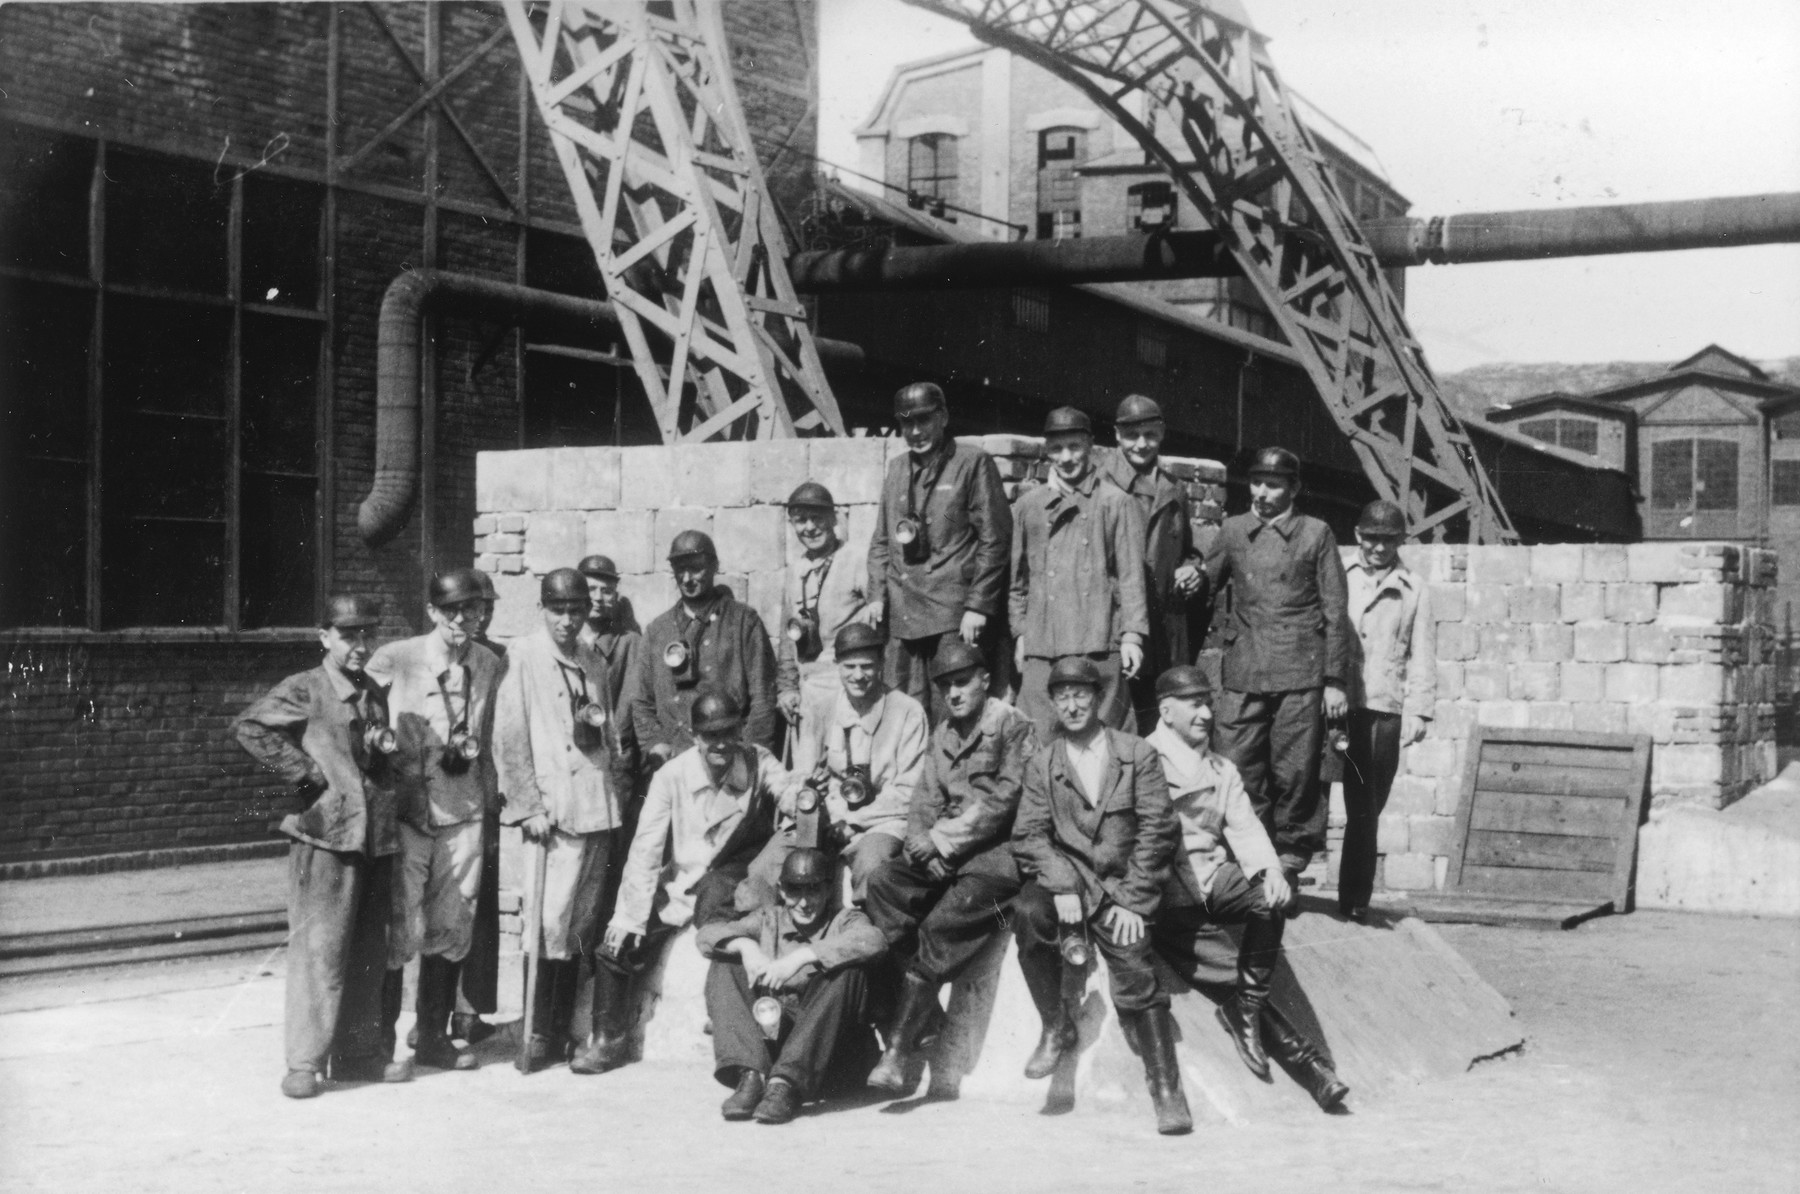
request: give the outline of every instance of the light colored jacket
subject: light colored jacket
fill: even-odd
[[[803,720],[795,749],[796,775],[807,775],[820,757],[825,758],[832,772],[825,803],[833,821],[847,824],[858,830],[882,831],[903,839],[912,799],[923,777],[930,730],[923,707],[910,696],[890,689],[882,694],[865,714],[858,715],[840,688],[827,718]],[[869,802],[854,810],[843,802],[840,779],[852,762],[868,764],[876,793]],[[852,753],[846,755],[846,732]]]
[[[1384,577],[1376,579],[1358,558],[1346,567],[1350,619],[1355,632],[1351,637],[1352,660],[1347,693],[1351,708],[1431,718],[1434,710],[1436,687],[1435,624],[1431,614],[1429,585],[1399,563]]]
[[[497,798],[492,746],[493,705],[503,664],[491,650],[471,641],[460,664],[454,664],[440,635],[434,632],[394,642],[377,650],[366,667],[367,676],[388,687],[388,712],[400,746],[395,758],[400,820],[424,830],[467,822],[481,817]],[[481,744],[481,756],[465,769],[447,771],[442,763],[454,722],[465,720]]]
[[[801,677],[835,669],[834,637],[841,628],[860,615],[869,602],[867,549],[842,542],[832,553],[817,560],[804,559],[790,566],[786,579],[781,626],[777,628],[778,647],[777,692],[798,692]],[[820,655],[809,661],[800,661],[795,644],[786,635],[787,622],[800,611],[809,593],[815,593],[821,645]],[[821,569],[825,570],[821,581],[813,576]]]
[[[616,751],[618,716],[608,691],[606,665],[591,647],[578,643],[572,658],[565,658],[543,627],[511,644],[497,700],[494,750],[505,800],[503,822],[516,825],[540,813],[547,814],[554,828],[568,835],[608,831],[620,825],[619,799],[613,779],[613,758]],[[585,748],[577,745],[571,692],[582,693],[606,711],[608,721]]]
[[[1160,755],[1182,841],[1163,903],[1172,906],[1203,904],[1218,868],[1233,857],[1247,877],[1281,869],[1279,858],[1247,795],[1236,766],[1213,750],[1197,751],[1161,721],[1147,739]]]

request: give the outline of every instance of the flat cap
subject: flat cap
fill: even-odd
[[[468,601],[486,599],[477,572],[472,568],[460,568],[433,576],[429,589],[429,600],[432,605],[440,607],[461,604]]]
[[[577,566],[577,571],[584,576],[601,578],[617,581],[620,575],[615,563],[610,557],[595,554],[584,557]]]
[[[1193,665],[1177,665],[1166,670],[1156,680],[1155,691],[1158,699],[1166,697],[1211,697],[1212,687],[1203,669]]]
[[[1159,405],[1147,396],[1132,394],[1122,400],[1115,413],[1114,420],[1115,425],[1120,427],[1163,419],[1163,413]]]
[[[830,861],[822,851],[809,847],[800,847],[789,853],[784,861],[779,874],[780,887],[791,889],[822,887],[831,881],[832,869]]]
[[[709,535],[699,531],[689,530],[680,533],[673,538],[667,558],[671,561],[686,557],[703,555],[716,562],[718,557],[714,544]]]
[[[788,509],[834,509],[836,504],[830,491],[823,485],[813,481],[806,481],[799,485],[789,496],[785,504]]]
[[[987,660],[982,653],[959,638],[939,646],[930,668],[930,678],[935,681],[976,668],[988,668]]]
[[[1391,502],[1379,499],[1369,503],[1362,511],[1355,528],[1359,533],[1404,536],[1407,531],[1405,515],[1399,506]]]
[[[1090,418],[1085,412],[1070,406],[1063,406],[1051,410],[1046,418],[1043,430],[1045,436],[1062,433],[1079,432],[1092,435],[1092,426]]]
[[[370,627],[379,625],[381,608],[379,602],[373,598],[358,595],[342,594],[332,594],[325,602],[320,625],[324,628],[346,629]]]
[[[694,732],[722,732],[740,728],[745,719],[743,711],[736,700],[727,691],[714,687],[707,687],[700,692],[690,709],[690,724]]]
[[[862,651],[881,651],[885,647],[886,637],[881,631],[861,621],[851,621],[837,631],[833,641],[833,655],[840,658],[850,653]]]
[[[540,602],[547,606],[554,602],[579,602],[585,606],[590,601],[585,577],[577,569],[559,568],[545,574],[540,583]]]
[[[1260,450],[1254,455],[1246,472],[1249,476],[1264,475],[1278,476],[1296,480],[1299,476],[1299,463],[1297,457],[1291,452],[1281,447],[1268,447]]]
[[[1051,669],[1047,687],[1053,689],[1059,685],[1084,684],[1097,689],[1101,687],[1103,682],[1100,671],[1093,661],[1083,656],[1064,656],[1056,660]]]
[[[948,409],[944,393],[937,384],[929,382],[915,382],[901,388],[894,394],[894,414],[899,418]]]

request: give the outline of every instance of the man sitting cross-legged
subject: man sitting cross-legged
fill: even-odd
[[[759,907],[735,919],[701,926],[695,943],[712,961],[705,988],[719,1082],[736,1088],[720,1108],[725,1119],[780,1124],[792,1120],[806,1100],[822,1096],[835,1083],[849,1088],[859,1085],[874,1057],[874,1040],[866,1018],[869,990],[866,968],[886,951],[883,937],[856,907],[835,909],[836,866],[817,848],[799,847],[786,856],[779,877],[779,903]]]

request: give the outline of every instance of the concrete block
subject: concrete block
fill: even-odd
[[[1467,601],[1466,586],[1460,583],[1433,583],[1431,587],[1431,612],[1438,623],[1459,622],[1465,620]]]
[[[1498,728],[1527,728],[1529,724],[1529,703],[1518,700],[1482,701],[1478,708],[1478,718],[1482,725]]]
[[[1661,700],[1672,704],[1701,706],[1716,704],[1725,699],[1728,693],[1726,668],[1717,664],[1686,664],[1659,669]]]
[[[1457,772],[1460,768],[1461,742],[1447,738],[1428,737],[1404,750],[1404,768],[1407,774],[1419,776],[1434,777]]]
[[[1461,622],[1446,622],[1438,624],[1436,631],[1436,653],[1439,661],[1461,661],[1476,657],[1479,649],[1479,637],[1478,628]]]
[[[678,445],[669,450],[676,478],[675,499],[687,505],[720,508],[747,505],[750,501],[752,464],[763,445],[759,443],[700,443]],[[844,440],[840,443],[858,443],[864,441]]]
[[[1578,731],[1588,732],[1625,733],[1628,728],[1625,706],[1604,702],[1577,702],[1572,705],[1573,728]]]
[[[1475,723],[1476,705],[1467,699],[1452,700],[1440,698],[1435,704],[1430,732],[1434,736],[1443,736],[1456,740],[1465,739],[1472,733]]]
[[[1468,548],[1462,545],[1419,543],[1409,543],[1401,548],[1401,557],[1408,567],[1431,582],[1446,582],[1459,585],[1467,581]]]
[[[1042,455],[1043,441],[1040,437],[995,433],[986,435],[960,436],[956,437],[958,443],[976,447],[993,456],[1020,456],[1034,458]],[[1221,468],[1220,482],[1224,481]],[[1185,461],[1196,458],[1180,458]]]
[[[1668,586],[1662,590],[1657,619],[1665,624],[1701,624],[1728,625],[1734,623],[1732,593],[1734,587],[1719,583],[1693,583]]]
[[[773,636],[783,633],[783,605],[785,572],[778,570],[752,572],[748,578],[746,601],[761,617],[768,632]]]
[[[884,453],[878,441],[846,439],[817,439],[810,444],[809,463],[811,478],[826,486],[840,502],[879,502],[884,474]]]
[[[1564,700],[1579,702],[1591,702],[1605,700],[1605,688],[1606,666],[1599,663],[1572,662],[1562,664],[1559,680],[1559,690]]]
[[[1719,746],[1710,744],[1660,744],[1652,750],[1651,779],[1653,789],[1660,792],[1667,788],[1720,783],[1725,779],[1724,753]]]
[[[489,574],[490,578],[499,571],[499,565],[500,557],[485,553],[481,553],[474,556],[473,567]]]
[[[1456,699],[1464,695],[1464,665],[1459,662],[1439,660],[1436,665],[1436,688],[1438,696],[1443,699]]]
[[[1544,544],[1531,547],[1530,571],[1533,580],[1542,583],[1560,584],[1579,582],[1582,578],[1583,545],[1577,544]]]
[[[1573,730],[1573,705],[1566,701],[1547,701],[1532,704],[1530,711],[1529,728],[1536,729],[1563,730]]]
[[[1671,584],[1691,579],[1686,573],[1686,568],[1691,559],[1687,554],[1691,545],[1680,541],[1632,543],[1626,546],[1628,579],[1635,582]]]
[[[483,515],[473,518],[471,530],[472,536],[478,539],[491,533],[498,529],[496,516],[488,515]]]
[[[1454,817],[1457,813],[1462,800],[1464,781],[1461,774],[1437,777],[1432,815]]]
[[[692,507],[668,507],[655,511],[653,518],[652,546],[655,557],[659,562],[664,560],[675,536],[686,530],[697,530],[712,536],[714,519],[712,509]],[[720,548],[721,564],[730,566],[729,553]],[[719,544],[714,536],[715,546]]]
[[[537,576],[521,571],[513,574],[501,573],[493,577],[498,598],[496,603],[494,620],[490,627],[490,634],[497,638],[511,638],[534,631],[541,623],[537,611],[539,580]]]
[[[1449,856],[1456,847],[1454,817],[1434,816],[1415,816],[1410,819],[1408,840],[1411,851],[1434,856]]]
[[[1377,853],[1389,855],[1406,853],[1408,846],[1409,817],[1398,813],[1388,812],[1379,817],[1377,829]]]
[[[1526,663],[1514,664],[1510,669],[1510,695],[1515,699],[1535,702],[1556,700],[1560,694],[1559,677],[1559,665],[1552,662]]]
[[[1568,622],[1599,621],[1605,619],[1605,587],[1602,583],[1579,583],[1561,585],[1561,621]]]
[[[1510,664],[1527,661],[1530,653],[1530,641],[1529,626],[1506,623],[1480,625],[1477,661]]]
[[[1614,583],[1605,585],[1605,617],[1610,621],[1622,623],[1646,623],[1656,620],[1658,606],[1656,585],[1647,584],[1626,583]]]
[[[622,575],[654,571],[662,567],[667,548],[665,543],[662,552],[658,552],[653,539],[655,516],[652,512],[641,510],[598,510],[586,514],[586,554],[602,554],[612,559]]]
[[[673,464],[672,449],[662,446],[645,446],[620,449],[621,478],[620,509],[657,511],[676,502],[678,479]]]
[[[672,574],[665,570],[623,575],[620,582],[620,592],[631,600],[640,623],[647,626],[650,620],[671,608],[676,601],[677,591]]]
[[[1409,775],[1400,775],[1395,779],[1386,808],[1386,814],[1404,816],[1429,813],[1435,804],[1436,780],[1432,777]]]
[[[752,504],[781,505],[798,485],[809,479],[808,445],[814,441],[803,439],[766,441],[759,444],[750,464],[749,479],[749,499]],[[832,497],[841,504],[846,498],[834,491]]]
[[[715,536],[723,563],[734,570],[751,572],[782,569],[785,564],[785,552],[788,536],[785,513],[781,506],[758,506],[729,507],[718,510],[714,517]]]
[[[879,515],[879,506],[874,504],[857,504],[840,513],[840,534],[846,543],[853,543],[866,550],[872,538]]]
[[[513,511],[532,511],[548,508],[548,450],[514,451],[478,452],[476,463],[476,509],[478,513],[493,513]]]
[[[746,604],[749,603],[748,591],[749,593],[748,575],[738,571],[721,571],[716,577],[716,584],[727,589],[734,598]]]
[[[1533,624],[1529,629],[1530,644],[1529,657],[1532,662],[1563,662],[1572,658],[1573,648],[1573,633],[1569,625],[1557,623]]]
[[[1626,714],[1626,733],[1647,735],[1654,741],[1661,742],[1669,740],[1672,736],[1673,718],[1667,709],[1657,704],[1628,704],[1624,706]]]
[[[1558,621],[1560,614],[1560,587],[1552,584],[1522,584],[1508,586],[1508,606],[1510,619],[1516,623],[1537,623]]]
[[[1509,695],[1508,666],[1503,662],[1481,659],[1471,661],[1463,666],[1463,695],[1468,699],[1482,701],[1505,699]]]
[[[1432,858],[1429,854],[1408,853],[1386,855],[1384,862],[1383,878],[1385,889],[1403,891],[1421,891],[1436,890],[1436,873]]]
[[[1625,544],[1590,544],[1583,546],[1582,579],[1591,582],[1623,582],[1629,579],[1628,557]]]
[[[1626,626],[1608,623],[1580,623],[1573,627],[1573,651],[1575,660],[1582,662],[1616,662],[1625,659],[1627,643]]]
[[[479,547],[484,553],[492,555],[504,555],[520,553],[524,548],[524,535],[520,533],[497,533],[485,537]]]
[[[1531,551],[1528,547],[1516,546],[1489,545],[1469,548],[1468,575],[1471,584],[1520,584],[1530,580]]]
[[[1607,701],[1630,705],[1652,704],[1657,700],[1659,667],[1648,664],[1620,662],[1609,664],[1607,668],[1605,696]]]
[[[621,449],[610,447],[559,448],[552,451],[550,493],[558,507],[588,510],[617,508],[621,494]]]
[[[586,539],[585,516],[577,511],[560,510],[535,512],[531,517],[525,538],[524,561],[528,570],[539,575],[558,568],[574,567],[585,553]]]
[[[1508,611],[1507,588],[1504,584],[1472,583],[1465,587],[1465,607],[1464,620],[1473,623],[1496,623],[1508,621]]]
[[[513,554],[497,557],[498,572],[505,574],[514,574],[523,573],[525,569],[522,555]]]
[[[525,530],[527,523],[527,516],[522,513],[508,513],[499,515],[495,519],[497,532],[506,533],[520,533]]]
[[[1656,624],[1639,624],[1628,627],[1628,647],[1627,658],[1633,662],[1653,664],[1665,664],[1671,661],[1671,637],[1667,628]]]

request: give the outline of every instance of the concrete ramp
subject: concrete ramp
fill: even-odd
[[[1516,1047],[1524,1041],[1507,1004],[1433,929],[1413,918],[1363,926],[1311,911],[1289,924],[1284,961],[1277,975],[1275,1001],[1293,1022],[1322,1044],[1351,1088],[1351,1107],[1403,1087],[1461,1075],[1475,1061]],[[950,1023],[932,1058],[937,1076],[957,1081],[964,1097],[1039,1105],[1050,1083],[1023,1079],[1023,1065],[1037,1041],[1040,1024],[1007,938],[999,939],[949,994]],[[1174,1000],[1184,1081],[1195,1117],[1200,1122],[1246,1123],[1320,1114],[1305,1092],[1277,1067],[1272,1082],[1261,1082],[1244,1069],[1205,995],[1190,991]],[[710,1066],[703,993],[706,965],[687,931],[673,940],[658,978],[647,986],[642,1056]],[[1141,1061],[1127,1047],[1111,1009],[1103,965],[1091,977],[1081,1019],[1081,1053],[1076,1072],[1077,1107],[1089,1110],[1112,1108],[1150,1114]]]
[[[1722,810],[1685,804],[1656,811],[1639,832],[1635,901],[1637,907],[1800,918],[1800,763],[1792,763],[1776,778]]]

